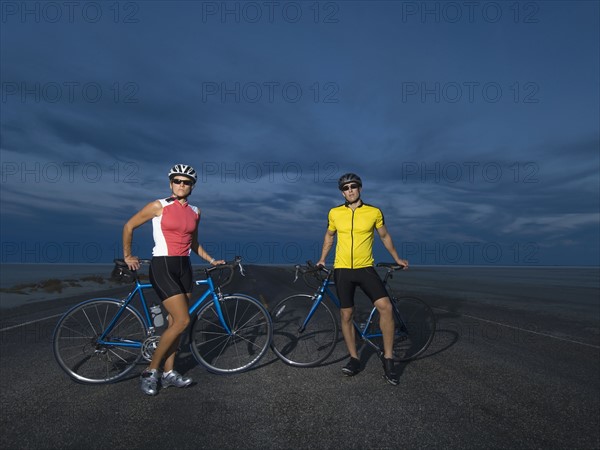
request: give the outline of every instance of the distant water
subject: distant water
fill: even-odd
[[[114,266],[113,264],[0,264],[0,288],[8,288],[15,285],[33,283],[49,279],[76,279],[87,276],[94,275],[99,275],[105,277],[109,277]]]
[[[395,280],[410,285],[426,285],[434,280],[436,285],[443,284],[477,287],[507,283],[515,287],[522,284],[530,285],[573,287],[595,289],[600,289],[600,269],[596,267],[568,267],[510,266],[412,266],[409,270],[396,275]],[[92,275],[99,275],[105,277],[109,277],[114,265],[110,264],[0,264],[0,288],[12,287],[17,284],[32,283],[52,278],[61,279],[79,278]]]
[[[600,267],[519,266],[412,266],[408,271],[397,274],[395,278],[400,279],[406,278],[409,282],[422,283],[435,279],[437,283],[446,281],[452,284],[469,285],[481,287],[486,285],[507,283],[517,287],[521,285],[534,285],[571,287],[600,289]]]

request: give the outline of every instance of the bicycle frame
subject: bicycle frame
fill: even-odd
[[[136,276],[135,287],[122,302],[122,305],[109,324],[98,339],[98,344],[137,348],[142,348],[142,342],[135,341],[123,340],[116,342],[114,340],[108,341],[106,339],[121,316],[123,312],[132,301],[136,294],[138,294],[142,305],[143,313],[142,317],[148,329],[147,336],[152,336],[155,330],[147,303],[143,293],[144,289],[149,289],[153,285],[146,283],[140,283]],[[207,285],[208,289],[203,293],[201,297],[190,306],[188,311],[191,316],[206,300],[211,295],[221,324],[228,334],[232,333],[223,316],[219,298],[222,294],[216,292],[212,278],[209,276],[204,280],[196,280],[195,285]]]
[[[320,304],[323,300],[327,295],[338,309],[341,309],[341,303],[337,297],[330,288],[330,284],[334,284],[331,280],[331,273],[326,277],[322,282],[315,294],[315,300],[307,316],[299,330],[301,332],[303,332]],[[373,338],[383,337],[381,331],[377,333],[368,333],[368,325],[372,320],[377,309],[373,307],[369,315],[364,328],[362,328],[353,319],[353,326],[361,338],[376,350],[381,351],[381,349],[375,344],[370,341]],[[390,272],[387,272],[383,280],[383,282],[387,289],[387,282],[390,276]],[[397,320],[404,324],[401,318],[395,310],[393,313]],[[388,296],[391,298],[388,291]]]
[[[144,314],[143,319],[148,329],[148,334],[149,336],[153,334],[155,330],[151,320],[149,309],[145,298],[143,294],[143,290],[152,287],[151,284],[142,284],[136,276],[135,284],[136,283],[135,287],[128,295],[125,299],[121,301],[121,306],[109,324],[99,337],[97,343],[103,345],[117,345],[125,347],[141,348],[142,344],[141,342],[125,340],[118,342],[106,340],[106,336],[110,334],[113,328],[120,318],[123,312],[132,301],[136,294],[139,294],[140,300]]]
[[[356,314],[348,314],[354,309],[341,309],[342,304],[332,288],[335,283],[333,270],[307,262],[307,266],[295,265],[295,282],[301,276],[312,292],[298,292],[279,301],[272,309],[272,317],[274,329],[272,348],[275,353],[283,362],[295,367],[313,367],[326,360],[332,353],[338,341],[339,324],[342,320],[342,334],[355,333],[353,336],[360,337],[364,348],[370,347],[382,359],[390,349],[395,361],[408,361],[414,359],[428,348],[435,333],[435,315],[429,306],[419,298],[410,296],[397,296],[389,282],[395,272],[404,266],[393,263],[379,263],[375,266],[387,269],[383,273],[377,272],[387,291],[380,293],[390,298],[390,305],[382,304],[383,298],[369,309],[357,304]],[[394,325],[392,336],[382,332],[380,310],[385,309],[383,320],[390,320],[384,315],[391,309]],[[341,320],[335,316],[335,307],[342,310]],[[330,298],[332,304],[323,303],[325,295]],[[314,276],[316,281],[309,277]]]

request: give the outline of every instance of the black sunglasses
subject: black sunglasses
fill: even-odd
[[[360,186],[356,184],[345,184],[341,189],[342,191],[346,191],[350,189],[356,189]]]
[[[190,186],[194,184],[193,183],[191,180],[177,179],[173,178],[175,179],[172,179],[172,183],[178,185],[182,184],[186,186]]]

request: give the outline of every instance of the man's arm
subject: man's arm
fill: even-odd
[[[334,241],[335,231],[328,230],[327,228],[324,238],[322,249],[322,255],[316,265],[325,266],[325,261],[327,256],[333,245]]]
[[[403,265],[406,269],[408,266],[408,261],[400,258],[396,250],[391,237],[386,228],[384,225],[376,229],[385,247],[390,254],[398,265]]]

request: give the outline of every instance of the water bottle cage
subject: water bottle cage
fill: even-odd
[[[152,317],[152,323],[156,328],[160,327],[164,325],[164,318],[161,307],[158,305],[154,305],[150,308],[150,312]]]

